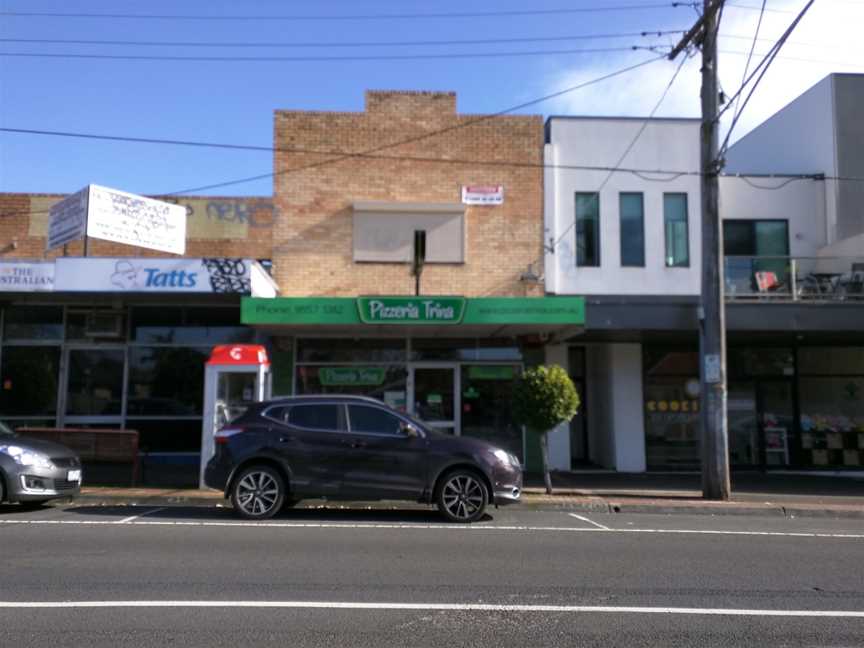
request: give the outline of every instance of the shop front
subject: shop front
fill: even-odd
[[[270,338],[274,363],[274,395],[341,393],[369,395],[421,418],[431,426],[446,433],[487,439],[524,458],[525,442],[522,429],[511,420],[512,389],[524,366],[544,362],[544,344],[576,334],[584,324],[584,301],[580,298],[361,297],[357,298],[244,298],[242,306],[242,322],[264,331]]]
[[[748,469],[861,470],[864,465],[864,346],[801,345],[791,341],[787,346],[755,347],[731,346],[727,353],[728,381],[728,429],[730,462],[733,468]],[[699,408],[698,353],[695,348],[653,347],[644,348],[644,399],[647,464],[649,469],[678,468],[697,468],[699,464]]]
[[[3,304],[0,308],[0,419],[15,428],[44,427],[138,430],[146,483],[159,473],[171,472],[176,483],[194,482],[200,446],[205,363],[217,344],[255,342],[255,331],[240,324],[239,297],[252,293],[252,273],[264,272],[252,259],[75,258],[69,257],[42,264],[3,262],[0,267]]]

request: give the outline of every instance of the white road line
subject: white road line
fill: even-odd
[[[562,605],[539,605],[460,603],[415,603],[315,601],[272,601],[133,600],[129,601],[0,601],[0,609],[22,609],[139,608],[270,608],[303,609],[388,610],[514,612],[646,614],[732,616],[859,618],[864,619],[864,611],[854,610],[794,610],[715,608],[607,606]]]
[[[131,516],[115,522],[113,523],[117,524],[127,524],[141,517],[164,510],[167,507],[159,507]]]
[[[586,517],[573,513],[567,514],[572,517],[588,523],[593,525],[598,528],[609,531],[612,530],[608,527],[593,521]]]
[[[243,522],[147,520],[135,520],[123,526],[230,527],[243,528],[332,529],[373,529],[438,530],[452,532],[493,532],[504,531],[582,533],[635,534],[669,534],[813,538],[842,539],[864,539],[864,533],[796,532],[717,530],[613,528],[604,529],[598,528],[551,526],[483,525],[414,524],[382,523],[311,523],[289,522]],[[0,525],[75,525],[80,526],[117,525],[117,521],[103,520],[8,520],[0,519]]]

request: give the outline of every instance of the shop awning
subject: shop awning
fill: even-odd
[[[333,335],[359,337],[506,337],[539,336],[544,340],[560,340],[581,333],[585,322],[585,305],[583,297],[508,297],[474,298],[446,296],[365,296],[354,298],[305,297],[264,298],[244,297],[241,304],[241,322],[280,335]]]

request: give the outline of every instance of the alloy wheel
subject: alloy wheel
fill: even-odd
[[[234,490],[234,503],[242,515],[252,518],[262,518],[269,517],[281,508],[282,492],[282,485],[277,475],[267,468],[255,468],[247,471],[239,478]]]
[[[486,501],[486,489],[478,479],[467,473],[457,473],[448,479],[443,485],[441,495],[441,502],[450,518],[457,521],[470,521],[479,517],[485,507]]]

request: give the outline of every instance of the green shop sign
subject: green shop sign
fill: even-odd
[[[515,374],[514,367],[510,366],[500,366],[490,365],[488,366],[480,365],[468,367],[468,377],[472,380],[512,380]]]
[[[385,381],[386,369],[381,367],[323,367],[318,370],[319,379],[322,385],[327,386],[375,386],[380,385]]]
[[[520,325],[581,326],[585,324],[585,303],[583,297],[507,297],[485,298],[443,297],[385,297],[334,298],[265,298],[243,297],[241,305],[241,322],[245,324],[324,325],[344,326],[369,324],[376,325]]]
[[[464,313],[466,300],[462,297],[361,297],[356,300],[361,321],[368,324],[457,324],[462,321]]]

